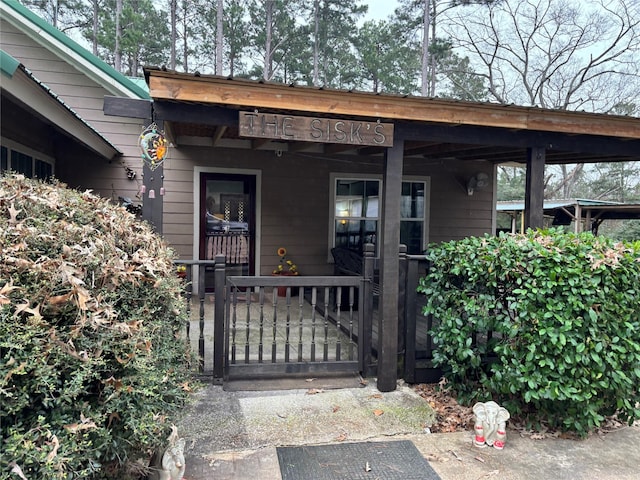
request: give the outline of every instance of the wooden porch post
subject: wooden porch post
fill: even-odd
[[[158,165],[155,170],[151,170],[148,166],[146,162],[143,163],[143,184],[146,190],[142,195],[142,218],[152,225],[156,233],[163,234],[163,197],[164,193],[163,184],[164,175],[163,170],[163,164]],[[162,130],[163,122],[156,119],[156,123],[161,131]],[[151,119],[148,119],[148,123],[151,123]]]
[[[386,148],[384,164],[384,196],[382,206],[382,228],[383,242],[380,246],[381,258],[380,276],[381,280],[381,290],[379,310],[380,317],[379,322],[378,375],[377,389],[383,392],[394,391],[397,385],[398,353],[398,308],[399,262],[398,255],[400,240],[400,204],[403,164],[404,140],[395,138],[394,147]]]
[[[142,218],[147,221],[153,226],[156,233],[162,234],[163,230],[163,195],[160,194],[163,183],[163,166],[161,165],[152,171],[145,163],[143,167],[143,182],[146,191],[143,195]],[[155,198],[149,197],[152,191]]]
[[[545,147],[532,147],[527,150],[526,188],[525,191],[525,229],[530,228],[541,228],[543,224],[544,196],[544,181],[545,151]]]
[[[225,272],[226,268],[225,261],[225,256],[221,254],[215,255],[214,278],[215,297],[214,312],[214,328],[213,351],[213,380],[214,384],[221,384],[224,376],[225,360],[225,342],[226,340],[224,328],[225,310],[225,299],[226,277]],[[204,296],[205,288],[204,273],[202,276],[203,280],[199,287],[199,291],[202,291]],[[200,269],[204,272],[206,266],[200,265]]]

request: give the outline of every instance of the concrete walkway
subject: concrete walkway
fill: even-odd
[[[201,390],[178,427],[180,434],[186,441],[186,480],[281,480],[276,450],[276,446],[307,445],[361,441],[411,440],[443,480],[476,480],[493,478],[503,480],[547,479],[562,480],[638,480],[640,476],[640,426],[625,427],[602,436],[594,436],[582,441],[559,439],[533,440],[507,428],[508,440],[504,450],[489,448],[480,449],[472,445],[472,432],[441,434],[430,434],[426,428],[432,423],[433,413],[427,403],[408,386],[400,384],[396,391],[385,393],[378,392],[373,379],[367,386],[358,385],[355,379],[348,379],[343,383],[317,379],[309,382],[301,381],[299,388],[291,390],[227,391],[218,386],[209,386]]]

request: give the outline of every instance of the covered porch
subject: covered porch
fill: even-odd
[[[331,249],[343,242],[356,250],[369,241],[375,244],[375,260],[380,276],[378,387],[383,390],[396,388],[399,327],[398,313],[400,273],[398,251],[400,243],[409,246],[409,254],[419,254],[431,243],[494,232],[496,226],[496,165],[507,161],[527,164],[527,194],[524,219],[526,228],[543,225],[544,163],[559,163],[639,160],[640,119],[490,104],[473,104],[446,100],[339,91],[179,73],[150,68],[146,72],[152,102],[105,97],[104,113],[144,119],[161,127],[171,145],[167,160],[154,171],[144,170],[145,192],[165,192],[164,196],[144,194],[143,213],[185,259],[206,260],[207,208],[208,191],[220,195],[234,192],[216,192],[217,186],[232,181],[241,190],[227,217],[223,209],[221,221],[247,224],[247,261],[240,264],[246,275],[269,276],[278,265],[277,249],[284,246],[303,276],[332,275]],[[237,208],[242,203],[243,218]]]

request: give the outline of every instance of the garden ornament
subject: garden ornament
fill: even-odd
[[[167,154],[168,143],[163,131],[160,131],[154,121],[154,123],[144,128],[139,139],[139,144],[141,151],[141,155],[144,163],[153,171],[164,162]]]
[[[506,441],[506,421],[510,418],[510,414],[504,407],[500,407],[497,403],[493,401],[483,403],[478,401],[473,407],[473,411],[475,415],[474,432],[475,430],[474,445],[477,447],[485,447],[485,445],[492,446],[497,449],[503,449]]]
[[[152,480],[183,480],[185,469],[185,463],[184,452],[185,442],[184,438],[178,438],[177,430],[176,426],[172,426],[172,432],[168,438],[168,446],[160,459],[156,458],[151,461],[151,474],[148,478]]]

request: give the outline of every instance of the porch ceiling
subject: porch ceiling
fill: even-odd
[[[163,121],[168,135],[176,145],[201,145],[284,151],[311,151],[328,155],[347,154],[366,156],[382,156],[386,148],[380,147],[242,138],[238,135],[238,110],[369,121],[373,119],[394,124],[396,138],[404,138],[404,157],[439,161],[451,159],[466,161],[485,160],[497,163],[525,163],[529,147],[545,147],[547,164],[629,161],[640,161],[640,118],[481,103],[472,103],[439,99],[332,90],[172,72],[146,68],[145,72],[154,104],[155,119]]]

